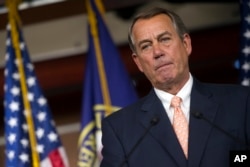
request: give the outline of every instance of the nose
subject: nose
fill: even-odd
[[[157,59],[163,56],[164,55],[164,51],[162,50],[160,45],[159,44],[155,44],[153,47],[153,50],[154,58]]]

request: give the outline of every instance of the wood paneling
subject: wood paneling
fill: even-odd
[[[238,70],[233,66],[238,57],[240,52],[239,48],[240,44],[239,31],[240,28],[238,24],[224,27],[220,27],[212,29],[207,30],[203,30],[196,32],[191,33],[192,42],[193,48],[193,52],[190,58],[190,66],[191,70],[197,78],[203,81],[221,83],[238,83]]]

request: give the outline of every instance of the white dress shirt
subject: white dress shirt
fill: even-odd
[[[185,117],[186,117],[188,122],[189,122],[190,112],[190,99],[191,91],[193,83],[193,78],[191,74],[190,75],[189,79],[186,83],[176,95],[182,99],[181,108],[184,113]],[[164,91],[160,90],[156,88],[154,88],[154,90],[156,94],[162,103],[167,114],[169,118],[171,123],[173,123],[174,108],[170,107],[171,100],[174,95],[171,94]]]

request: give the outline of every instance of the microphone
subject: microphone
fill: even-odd
[[[247,148],[248,151],[249,147],[246,143],[235,136],[232,135],[228,132],[223,129],[217,125],[215,124],[211,121],[205,117],[204,118],[203,114],[197,111],[192,111],[191,113],[195,118],[204,120],[209,124],[214,127],[221,132],[230,138],[239,143]]]
[[[148,126],[143,134],[132,148],[128,154],[122,162],[120,166],[121,167],[123,167],[128,161],[131,156],[135,150],[139,145],[148,133],[151,128],[159,123],[160,119],[157,117],[155,117],[151,119],[149,126]]]

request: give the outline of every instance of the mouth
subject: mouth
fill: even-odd
[[[157,66],[156,67],[155,69],[156,71],[162,69],[163,68],[167,68],[173,63],[163,63],[165,64],[161,64]]]

